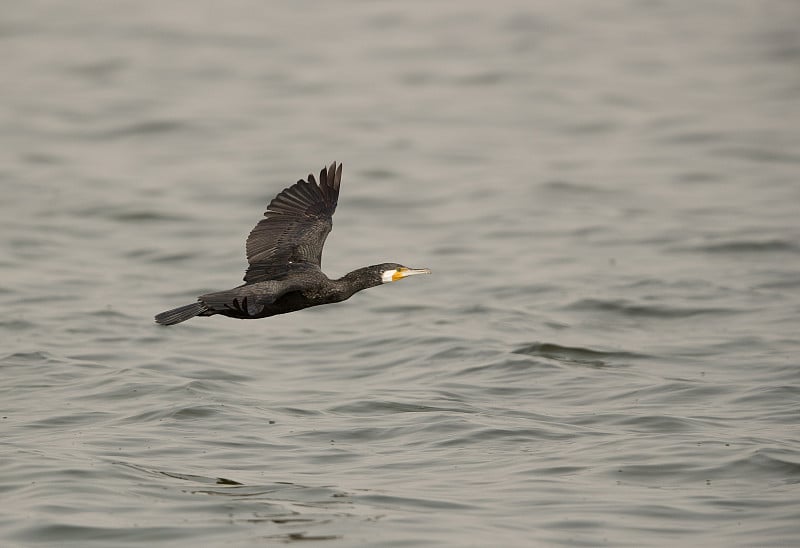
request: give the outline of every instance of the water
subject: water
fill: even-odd
[[[335,9],[304,2],[270,5],[245,1],[230,3],[17,2],[3,10],[0,37],[4,60],[0,133],[0,304],[4,312],[0,325],[0,537],[4,546],[241,546],[299,542],[323,546],[771,546],[800,544],[800,369],[798,364],[800,163],[798,6],[793,2],[439,3],[338,3]],[[244,239],[275,192],[334,159],[345,163],[342,196],[322,265],[331,276],[384,260],[433,269],[434,274],[363,292],[345,303],[259,321],[201,318],[168,329],[152,324],[152,314],[237,284],[244,270]]]

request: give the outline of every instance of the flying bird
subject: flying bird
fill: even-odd
[[[197,316],[221,315],[241,319],[258,319],[291,312],[314,306],[344,301],[359,291],[419,274],[430,274],[430,269],[412,269],[396,263],[386,263],[359,268],[338,279],[330,279],[321,271],[321,257],[324,244],[332,228],[332,217],[337,206],[343,165],[334,163],[320,171],[318,183],[312,173],[280,192],[269,204],[263,217],[251,231],[246,241],[246,254],[249,265],[244,276],[244,284],[232,289],[200,295],[196,302],[157,314],[154,319],[158,324],[173,325]]]

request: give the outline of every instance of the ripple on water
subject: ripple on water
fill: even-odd
[[[644,354],[624,351],[604,351],[588,348],[563,346],[558,344],[543,342],[535,342],[516,349],[512,353],[542,358],[568,364],[602,367],[627,365],[634,360],[638,360],[652,357]]]
[[[163,542],[194,537],[204,543],[211,541],[223,542],[230,533],[231,523],[244,527],[254,527],[252,535],[284,542],[314,538],[339,538],[359,521],[370,521],[378,518],[377,511],[336,487],[303,485],[292,482],[252,482],[228,477],[210,476],[143,466],[126,461],[97,465],[83,481],[98,483],[98,474],[103,476],[101,491],[79,505],[74,504],[73,494],[61,491],[49,497],[49,523],[21,523],[9,538],[19,542],[106,542],[121,545],[153,541]],[[104,505],[104,489],[123,489],[135,497],[158,501],[166,511],[154,514],[134,505],[117,508],[112,515]],[[182,523],[176,524],[169,508],[183,515]],[[313,535],[308,533],[309,526],[314,528]],[[191,533],[187,529],[187,523],[191,524]]]
[[[606,314],[610,312],[618,315],[637,318],[641,317],[659,319],[680,319],[703,315],[712,315],[727,316],[744,313],[748,311],[735,308],[717,307],[683,307],[640,303],[627,299],[606,299],[584,298],[575,301],[561,308],[565,310],[594,312]]]
[[[83,133],[84,137],[91,139],[104,140],[108,140],[132,138],[146,138],[156,135],[181,132],[181,133],[193,131],[198,129],[196,125],[185,120],[169,119],[154,119],[124,124],[120,124],[115,127],[102,130],[86,131]]]
[[[778,253],[800,253],[800,246],[795,242],[790,240],[773,238],[761,240],[749,239],[737,239],[718,241],[708,243],[672,248],[676,251],[684,251],[715,254],[755,254]]]

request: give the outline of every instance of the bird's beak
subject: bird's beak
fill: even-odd
[[[394,281],[410,276],[420,274],[430,274],[431,270],[426,268],[422,269],[418,269],[404,268],[405,269],[400,269],[393,275]]]

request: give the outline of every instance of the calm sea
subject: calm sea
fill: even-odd
[[[335,547],[500,546],[798,546],[800,533],[800,3],[789,1],[431,2],[96,2],[5,2],[0,19],[0,310],[0,545],[12,547],[262,546],[276,544]],[[153,324],[153,314],[241,282],[245,237],[276,192],[333,160],[344,162],[343,190],[322,265],[331,277],[384,260],[432,269],[435,274],[365,291],[345,303],[258,321],[200,318],[167,329]]]

